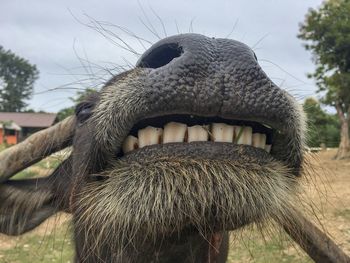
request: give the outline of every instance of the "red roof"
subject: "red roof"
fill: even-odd
[[[43,128],[51,126],[54,122],[56,118],[56,114],[50,113],[26,113],[6,112],[0,112],[0,122],[3,121],[12,121],[19,125],[21,127],[34,127]]]

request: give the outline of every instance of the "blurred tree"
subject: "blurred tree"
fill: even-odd
[[[308,76],[315,79],[321,93],[323,95],[322,103],[336,107],[337,114],[341,124],[340,138],[341,138],[336,158],[341,158],[350,157],[350,143],[349,134],[350,112],[350,14],[350,0],[329,0],[324,2],[318,10],[310,9],[307,14],[304,23],[300,25],[300,33],[298,37],[306,41],[305,48],[311,51],[316,65],[316,71]]]
[[[96,90],[91,88],[88,88],[82,91],[78,91],[75,96],[76,97],[70,97],[70,100],[75,104],[74,106],[62,109],[57,113],[57,117],[58,121],[60,121],[71,115],[73,115],[75,110],[75,105],[81,102],[84,101],[85,98],[91,94],[96,92]]]
[[[74,107],[69,107],[67,108],[61,109],[57,114],[57,120],[60,121],[61,121],[67,117],[74,114]]]
[[[338,118],[335,115],[326,113],[321,107],[319,102],[312,98],[307,98],[303,105],[304,111],[306,112],[308,125],[307,142],[308,147],[320,147],[323,142],[327,147],[337,147],[339,143],[340,139],[339,133],[340,127]]]
[[[9,50],[5,50],[0,45],[0,111],[11,112],[18,112],[24,110],[27,105],[25,102],[25,100],[30,98],[32,94],[33,90],[33,85],[38,76],[39,73],[35,65],[32,65],[26,60],[17,56]]]

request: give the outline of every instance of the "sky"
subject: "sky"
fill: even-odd
[[[312,80],[307,78],[306,74],[314,71],[315,67],[312,61],[310,52],[306,51],[301,40],[297,38],[300,23],[304,21],[305,15],[309,8],[318,8],[322,0],[233,0],[229,1],[219,0],[178,0],[174,1],[160,0],[139,1],[135,0],[62,0],[58,1],[38,0],[0,0],[0,45],[35,64],[40,72],[39,78],[35,84],[33,97],[28,101],[30,109],[56,112],[73,104],[70,98],[78,91],[87,88],[98,88],[113,75],[135,65],[138,58],[151,44],[164,37],[180,33],[194,32],[213,37],[231,38],[243,42],[253,48],[263,69],[275,83],[292,94],[301,102],[307,97],[316,95],[317,88]]]

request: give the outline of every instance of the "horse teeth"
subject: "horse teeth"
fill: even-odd
[[[210,140],[214,142],[223,142],[250,145],[254,147],[264,149],[268,154],[271,150],[272,145],[266,143],[267,134],[259,133],[253,133],[252,127],[246,126],[235,126],[224,123],[214,123],[206,125],[201,125],[187,126],[186,124],[175,122],[170,122],[165,124],[163,129],[149,126],[138,131],[138,138],[130,135],[126,138],[122,146],[123,152],[126,153],[138,148],[142,148],[149,145],[182,142],[197,142]]]
[[[235,135],[237,142],[237,144],[241,144],[250,145],[252,144],[252,127],[246,127],[236,126],[239,128],[235,129]]]
[[[211,139],[216,142],[233,142],[234,132],[234,128],[233,126],[222,123],[213,123],[211,127]]]
[[[266,136],[265,134],[255,133],[252,136],[252,145],[255,147],[263,149],[265,148],[266,140]]]
[[[174,122],[170,122],[164,126],[163,141],[163,143],[182,142],[184,142],[187,129],[187,125],[185,124]]]
[[[208,139],[208,132],[207,127],[204,127],[200,125],[196,125],[191,127],[190,128],[189,126],[187,130],[188,134],[187,142],[202,141],[207,141]]]
[[[161,142],[161,138],[163,133],[163,129],[149,126],[147,127],[138,131],[139,145],[140,148],[144,147],[149,145],[158,144]]]
[[[138,148],[138,138],[135,137],[131,135],[129,135],[124,141],[122,148],[124,153],[126,153]]]

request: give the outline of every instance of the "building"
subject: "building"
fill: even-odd
[[[16,123],[12,122],[7,122],[1,123],[0,121],[0,144],[4,143],[5,142],[8,144],[16,144],[19,140],[21,128]]]
[[[0,112],[0,143],[16,144],[31,134],[48,127],[52,125],[57,121],[56,114],[48,113],[28,113],[6,112]]]

